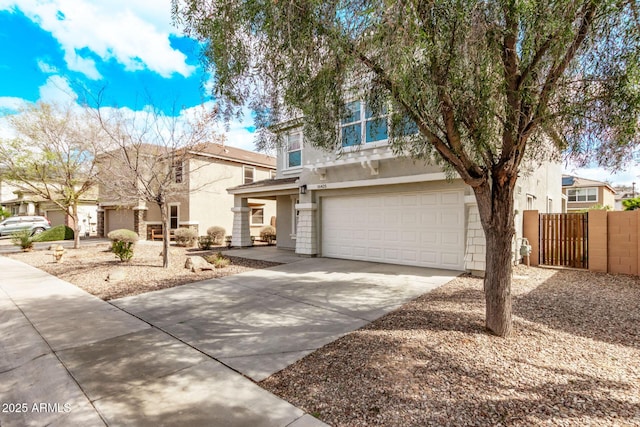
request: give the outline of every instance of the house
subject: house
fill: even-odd
[[[15,182],[0,180],[0,205],[10,212],[12,216],[25,215],[39,215],[47,217],[51,222],[51,226],[65,225],[74,228],[73,219],[64,211],[54,203],[40,196],[26,185]],[[83,198],[79,200],[78,207],[78,218],[80,222],[80,230],[83,235],[95,235],[97,228],[97,188],[96,190],[87,192]]]
[[[277,245],[305,256],[318,256],[479,272],[485,270],[485,241],[473,190],[458,178],[448,179],[440,167],[394,154],[387,143],[387,121],[378,119],[375,127],[365,114],[366,108],[362,106],[352,122],[342,125],[342,146],[335,152],[321,151],[306,141],[299,121],[293,120],[273,128],[281,134],[283,141],[277,156],[277,170],[275,179],[233,187],[228,190],[235,197],[234,208],[235,217],[232,246],[250,246],[250,199],[277,200]],[[515,206],[518,237],[521,236],[522,210],[535,209],[541,212],[559,212],[561,208],[560,163],[547,162],[524,173],[517,183]],[[516,238],[514,242],[514,254],[521,241]]]
[[[275,158],[262,154],[214,143],[199,145],[197,150],[192,150],[182,164],[174,165],[173,179],[177,189],[168,204],[169,221],[171,230],[183,227],[194,229],[200,235],[204,235],[210,226],[222,226],[230,235],[233,225],[234,215],[231,210],[234,198],[225,191],[228,187],[271,178],[275,176]],[[161,213],[157,205],[132,196],[127,200],[120,195],[116,195],[104,185],[100,186],[98,217],[98,235],[105,236],[112,230],[124,228],[136,231],[141,239],[151,239],[162,234]],[[258,236],[261,228],[274,222],[276,213],[275,201],[265,200],[248,200],[250,212],[250,233],[254,236]],[[147,146],[148,155],[154,155],[152,146]]]
[[[616,191],[608,184],[603,182],[567,175],[562,175],[562,192],[567,197],[566,206],[566,212],[573,212],[587,209],[597,205],[604,207],[614,208]]]
[[[616,192],[615,198],[615,202],[614,211],[624,211],[625,209],[624,204],[623,206],[623,201],[632,199],[637,197],[638,193],[635,190],[635,182],[631,189],[622,187],[619,188],[615,188]]]

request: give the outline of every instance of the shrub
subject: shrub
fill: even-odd
[[[230,259],[225,257],[221,252],[219,252],[212,256],[206,257],[205,258],[209,263],[213,264],[215,268],[223,268],[227,266],[231,263]]]
[[[272,241],[276,239],[276,231],[275,227],[271,226],[264,226],[260,231],[260,236],[261,240],[265,241],[271,245]]]
[[[138,239],[138,235],[133,231],[125,229],[117,229],[119,230],[114,230],[108,233],[107,237],[112,241],[112,251],[123,263],[128,261],[134,256],[134,246]]]
[[[207,229],[207,235],[213,238],[215,244],[221,244],[223,241],[225,237],[226,230],[222,227],[218,226],[212,226]]]
[[[40,242],[44,242],[64,240],[74,240],[74,230],[64,225],[59,225],[43,232],[35,236],[35,240]]]
[[[23,251],[28,251],[32,249],[34,243],[34,239],[31,235],[31,230],[21,230],[11,234],[11,240],[13,244],[20,246]]]
[[[215,243],[214,238],[208,235],[204,235],[206,236],[200,236],[198,239],[198,247],[202,250],[209,250]]]
[[[187,228],[177,228],[174,233],[176,244],[177,246],[181,246],[188,247],[194,246],[198,238],[197,231]]]

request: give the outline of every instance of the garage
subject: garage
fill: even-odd
[[[51,222],[51,226],[53,227],[61,225],[65,225],[65,222],[67,214],[64,211],[60,210],[48,210],[45,215],[50,222]]]
[[[460,270],[464,269],[464,193],[458,190],[335,197],[325,197],[321,199],[321,234],[322,256],[329,257],[407,265]]]
[[[134,215],[132,210],[128,209],[110,209],[105,211],[105,233],[109,233],[111,231],[119,229],[123,229],[134,230]]]

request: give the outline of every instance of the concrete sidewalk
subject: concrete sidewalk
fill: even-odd
[[[11,259],[0,257],[0,402],[0,423],[3,427],[22,426],[287,426],[295,427],[325,425],[297,408],[262,389],[251,381],[198,350],[133,316],[88,294],[76,287],[32,267]]]

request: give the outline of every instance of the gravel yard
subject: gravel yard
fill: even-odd
[[[423,296],[361,329],[347,335],[261,382],[262,386],[333,426],[548,426],[640,426],[640,281],[637,277],[597,274],[581,271],[519,267],[514,271],[514,335],[506,340],[484,333],[484,308],[481,278],[460,277],[439,289]]]
[[[37,251],[7,255],[12,258],[34,266],[73,284],[90,293],[104,300],[114,299],[181,285],[207,279],[227,276],[259,268],[274,267],[277,263],[230,257],[231,264],[224,268],[208,270],[193,272],[185,268],[186,257],[212,255],[227,247],[221,247],[208,251],[170,246],[170,265],[168,269],[162,269],[161,244],[151,242],[142,242],[136,245],[133,259],[128,262],[120,262],[110,250],[110,244],[106,243],[74,249],[68,249],[64,257],[64,263],[55,263],[51,251]]]

